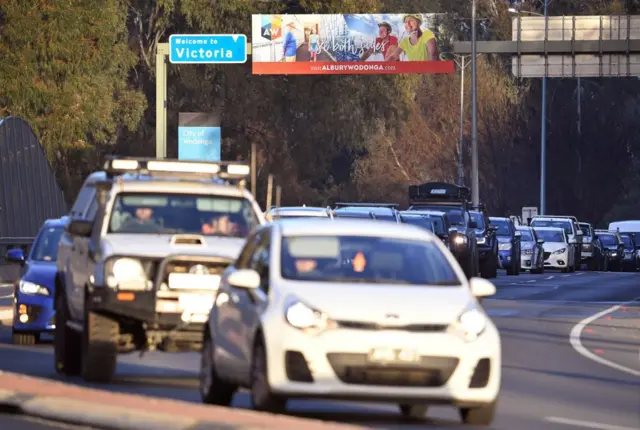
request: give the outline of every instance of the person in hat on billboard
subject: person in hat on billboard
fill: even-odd
[[[396,50],[385,60],[390,61],[398,61],[402,53],[405,53],[408,61],[440,61],[435,35],[430,30],[421,28],[422,20],[420,14],[408,14],[403,17],[403,21],[408,35],[402,39]]]
[[[397,37],[392,35],[392,26],[387,22],[382,22],[378,24],[379,32],[379,37],[376,38],[374,46],[373,46],[363,53],[360,60],[365,62],[373,53],[381,53],[385,60],[389,54],[394,52],[398,45],[398,41]]]
[[[284,38],[283,47],[283,57],[285,62],[295,62],[297,53],[297,44],[295,36],[293,32],[295,28],[294,22],[290,22],[286,24],[287,32]]]

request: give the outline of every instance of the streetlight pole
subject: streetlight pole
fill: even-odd
[[[542,79],[542,97],[541,130],[541,154],[540,177],[540,215],[546,215],[546,160],[547,138],[547,75],[546,71],[548,58],[545,57],[545,73]],[[544,7],[545,31],[545,41],[546,41],[548,30],[548,0],[544,0]]]
[[[477,66],[476,61],[477,57],[476,52],[477,45],[476,18],[476,0],[472,0],[472,15],[471,19],[472,31],[472,51],[471,55],[472,65],[472,141],[472,172],[471,176],[472,188],[472,203],[474,207],[479,207],[479,177],[478,154],[477,129],[477,91],[476,82]]]
[[[461,71],[460,96],[460,120],[459,133],[458,156],[457,163],[458,161],[458,185],[464,185],[463,154],[464,148],[464,99],[465,77],[465,70],[468,65],[466,62],[466,56],[460,55],[461,62],[454,60],[459,67]]]

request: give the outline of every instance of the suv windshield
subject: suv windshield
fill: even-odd
[[[584,236],[592,236],[592,232],[589,224],[579,224],[580,228],[583,233]]]
[[[497,236],[511,236],[511,230],[510,230],[508,221],[504,220],[499,220],[493,219],[489,222],[497,228],[496,233]]]
[[[548,243],[553,243],[551,242],[560,243],[565,242],[565,238],[561,231],[547,230],[543,230],[535,229],[538,238],[542,239]]]
[[[55,262],[57,258],[58,246],[60,238],[64,231],[64,227],[49,227],[42,230],[33,248],[30,259],[34,261],[40,261]]]
[[[243,198],[223,196],[146,193],[122,193],[116,197],[112,210],[108,233],[156,234],[196,234],[209,236],[246,237],[251,229],[256,226],[259,222],[250,202]]]
[[[484,216],[481,213],[477,212],[470,212],[471,217],[472,221],[473,221],[477,223],[477,230],[484,230],[485,226],[484,220]]]
[[[598,235],[598,236],[605,247],[616,247],[618,246],[618,242],[614,234],[602,234],[602,233]]]
[[[281,257],[281,273],[283,278],[300,281],[358,283],[387,283],[407,285],[426,285],[459,286],[461,283],[453,268],[435,242],[375,237],[351,236],[291,236],[282,238]]]
[[[572,235],[573,233],[571,221],[568,220],[564,221],[556,221],[541,219],[534,219],[531,223],[531,227],[552,227],[564,229],[566,235]]]

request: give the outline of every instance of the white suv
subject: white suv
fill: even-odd
[[[72,209],[70,222],[59,243],[55,296],[56,326],[54,349],[58,373],[70,375],[80,373],[87,381],[108,382],[114,374],[117,353],[160,348],[165,350],[200,349],[202,328],[212,305],[221,273],[236,259],[251,229],[266,222],[259,206],[243,184],[249,173],[249,165],[238,163],[207,163],[130,158],[107,160],[104,172],[96,172],[87,178]]]
[[[200,391],[204,403],[228,405],[239,387],[250,388],[254,409],[272,412],[284,412],[288,398],[307,397],[396,403],[403,415],[414,418],[424,417],[429,404],[449,404],[459,408],[463,422],[474,425],[488,425],[492,422],[501,379],[501,345],[499,333],[478,302],[478,298],[493,295],[496,288],[487,280],[475,277],[469,281],[451,253],[435,235],[419,227],[390,223],[381,228],[379,221],[359,220],[336,220],[332,222],[307,218],[303,220],[285,220],[261,227],[250,237],[238,260],[224,272],[205,333],[200,376]]]

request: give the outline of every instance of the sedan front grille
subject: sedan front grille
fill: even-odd
[[[387,330],[391,329],[395,330],[413,332],[421,332],[434,333],[447,331],[448,326],[445,324],[413,324],[401,326],[387,326],[375,323],[368,322],[348,321],[342,321],[340,319],[337,323],[340,328],[358,330],[374,331]]]

